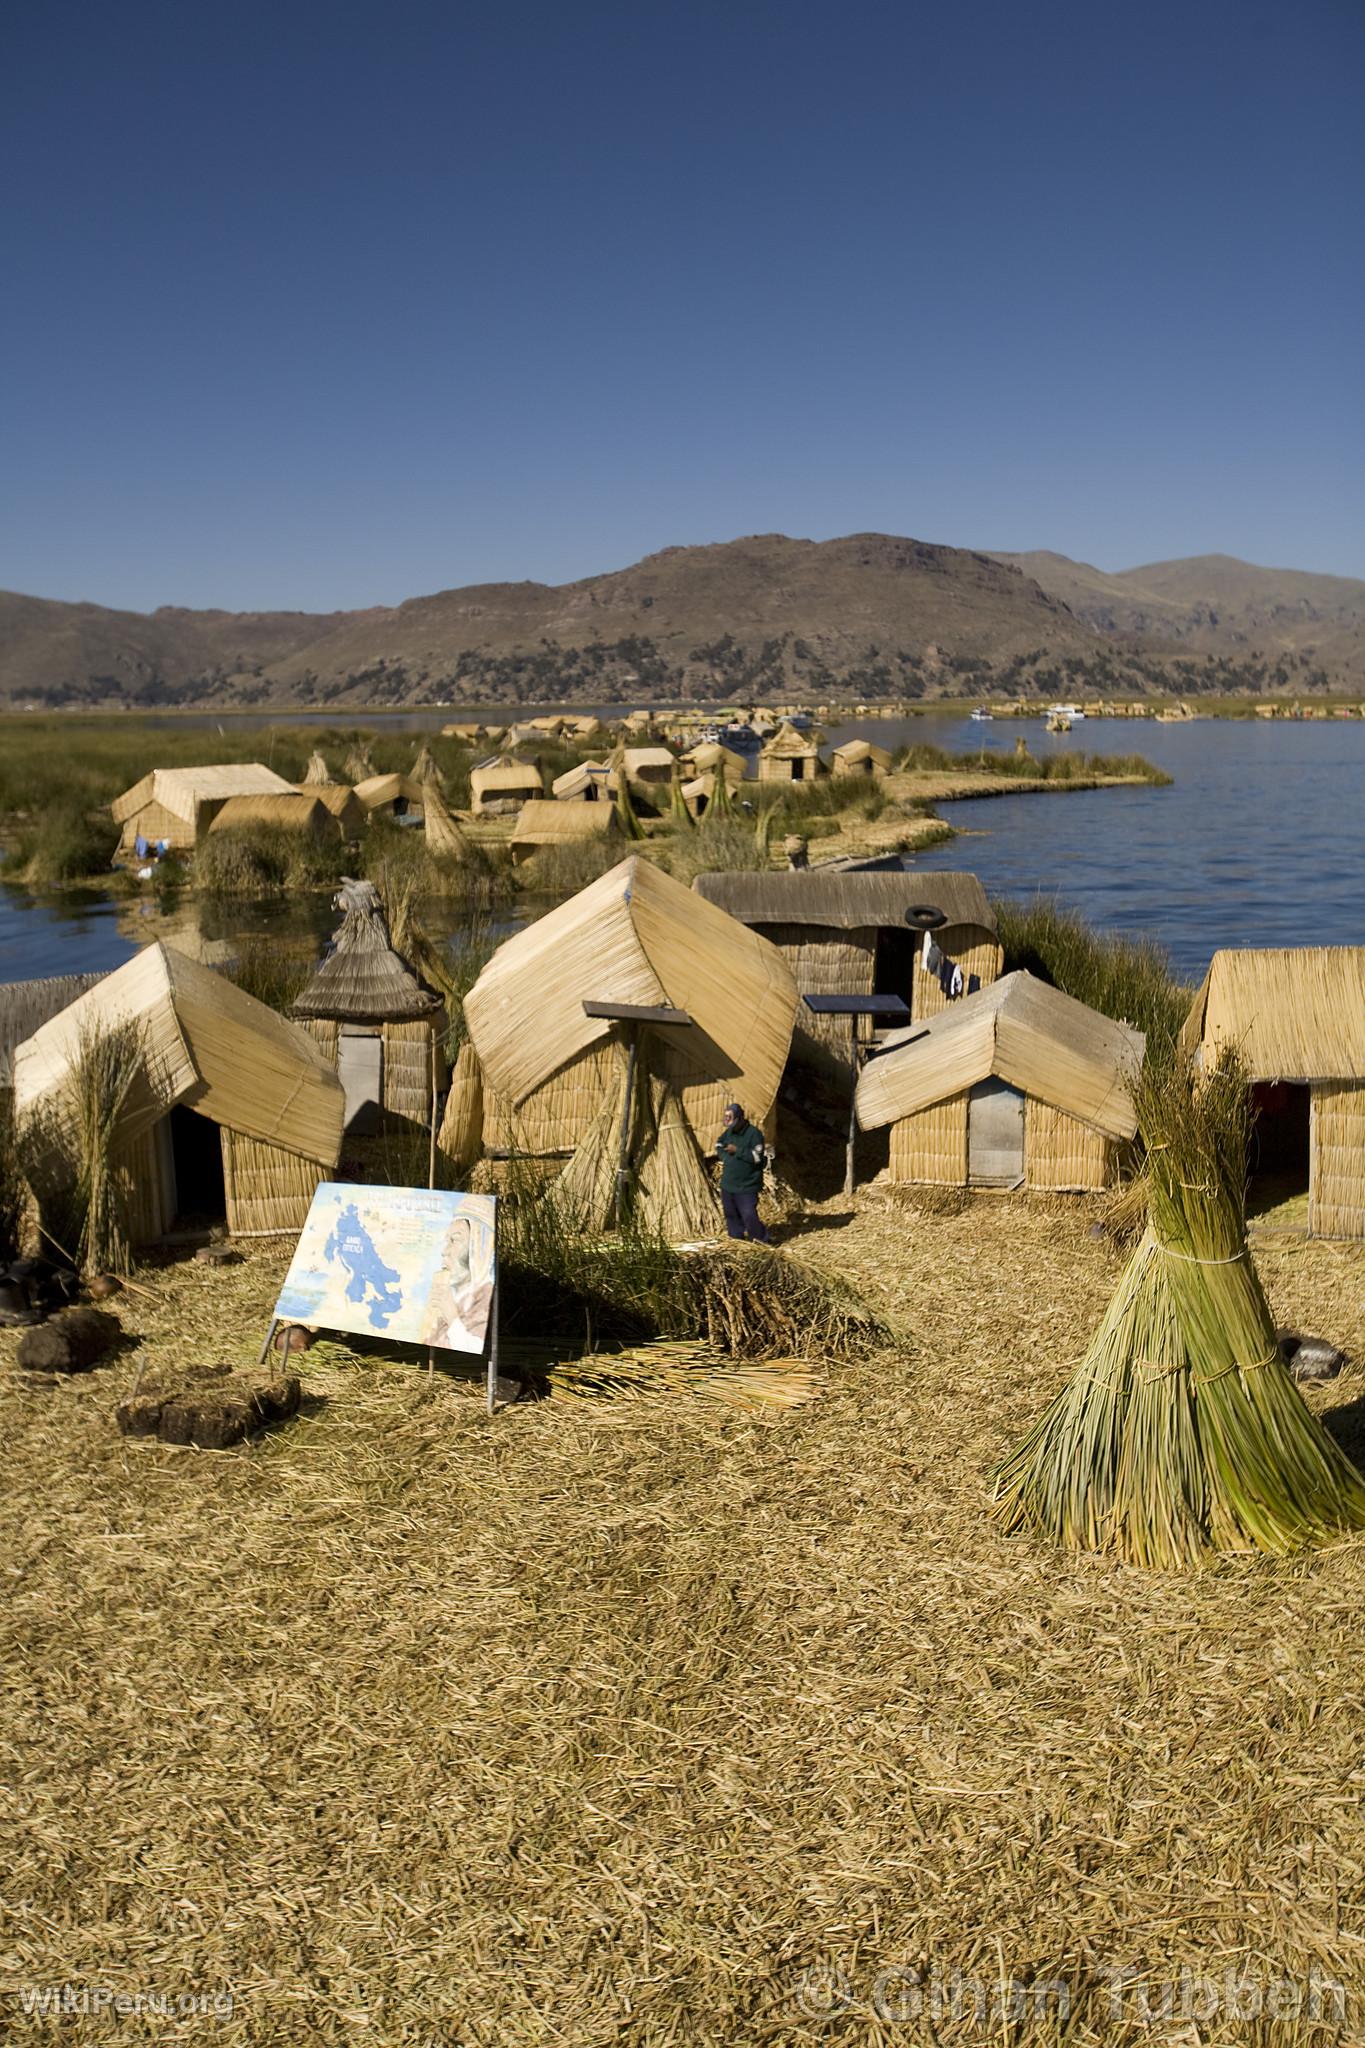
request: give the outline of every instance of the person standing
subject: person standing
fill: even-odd
[[[728,1106],[725,1125],[714,1149],[721,1166],[720,1185],[722,1206],[728,1235],[733,1239],[751,1238],[765,1244],[770,1242],[769,1233],[758,1212],[758,1198],[762,1185],[767,1151],[763,1132],[747,1120],[742,1106],[736,1103]]]

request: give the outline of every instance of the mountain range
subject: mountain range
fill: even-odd
[[[649,700],[744,701],[775,695],[931,698],[964,695],[1314,692],[1365,689],[1365,581],[1259,567],[1216,554],[1110,573],[1054,553],[983,553],[876,533],[817,542],[772,535],[658,551],[630,567],[557,587],[533,582],[464,586],[390,606],[322,614],[160,609],[150,615],[0,592],[0,702],[40,705],[338,705]]]

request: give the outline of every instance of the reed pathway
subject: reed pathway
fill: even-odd
[[[477,1392],[391,1365],[304,1360],[311,1413],[241,1452],[199,1454],[119,1439],[111,1415],[138,1359],[56,1389],[24,1385],[0,1337],[0,1395],[11,1453],[0,1702],[15,1802],[6,1946],[17,1981],[231,1989],[235,2009],[213,2029],[222,2044],[619,2044],[697,2048],[915,2039],[869,2013],[875,1970],[902,1965],[1066,1980],[1081,2002],[1066,2041],[1150,2048],[1152,2026],[1109,2016],[1104,1971],[1132,1968],[1134,1992],[1187,1969],[1342,1979],[1351,2002],[1345,2028],[1243,2027],[1239,2043],[1359,2040],[1363,1546],[1162,1576],[1001,1536],[988,1516],[988,1472],[1073,1368],[1113,1288],[1122,1252],[1089,1236],[1089,1203],[985,1199],[896,1204],[870,1195],[850,1223],[838,1203],[810,1217],[801,1255],[857,1282],[903,1336],[773,1423],[701,1403],[550,1401],[485,1422]],[[166,1268],[163,1301],[123,1308],[153,1365],[258,1345],[283,1261],[254,1250],[240,1268]],[[1361,1249],[1307,1244],[1257,1253],[1275,1313],[1365,1354]],[[826,2018],[800,2008],[801,1978],[829,1964],[847,1976],[852,2005]],[[1358,1370],[1308,1398],[1350,1419],[1365,1386]],[[104,2048],[103,2021],[71,2017],[62,2039]],[[939,2042],[980,2041],[980,2029],[943,2020]]]

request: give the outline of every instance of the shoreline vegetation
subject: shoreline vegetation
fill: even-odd
[[[376,773],[410,771],[415,735],[349,722],[331,727],[252,724],[212,731],[129,715],[84,718],[22,714],[5,720],[6,745],[0,760],[0,880],[30,887],[140,892],[145,885],[113,863],[119,836],[108,806],[153,766],[260,760],[292,784],[303,783],[310,757],[320,751],[343,781],[343,763],[361,749]],[[786,837],[806,839],[812,860],[912,851],[955,835],[931,807],[940,801],[1169,782],[1170,778],[1137,754],[1112,757],[1069,751],[1035,759],[1021,743],[1015,753],[952,753],[915,743],[895,750],[889,774],[872,779],[828,775],[809,783],[742,782],[725,814],[689,819],[670,803],[668,790],[631,785],[631,818],[624,821],[639,850],[685,881],[707,867],[763,868],[778,864]],[[211,836],[192,854],[164,858],[149,886],[160,896],[198,893],[213,899],[254,899],[331,889],[344,871],[370,876],[401,871],[418,890],[488,908],[521,892],[577,888],[620,856],[620,836],[547,847],[514,871],[510,855],[514,819],[469,817],[471,769],[489,746],[428,734],[424,746],[465,841],[459,861],[433,856],[420,830],[373,818],[357,844],[317,841],[263,824]],[[605,757],[613,741],[605,732],[597,741],[536,738],[545,783],[585,760]]]

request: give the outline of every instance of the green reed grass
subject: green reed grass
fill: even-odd
[[[1365,1482],[1305,1403],[1279,1355],[1274,1323],[1247,1247],[1243,1198],[1248,1116],[1246,1078],[1232,1060],[1204,1080],[1172,1054],[1151,1060],[1138,1087],[1139,1120],[1147,1148],[1148,1225],[1078,1372],[995,1475],[995,1512],[1008,1532],[1024,1530],[1071,1547],[1113,1550],[1133,1564],[1156,1568],[1184,1566],[1221,1552],[1289,1553],[1365,1526]]]

